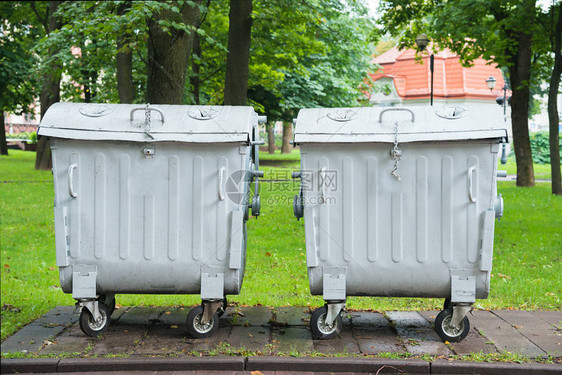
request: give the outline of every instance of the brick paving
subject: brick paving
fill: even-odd
[[[54,309],[4,341],[1,345],[2,353],[17,352],[44,354],[104,355],[161,356],[179,356],[197,353],[228,354],[250,352],[261,355],[301,355],[317,353],[357,355],[388,353],[411,353],[417,355],[447,356],[457,354],[510,352],[533,358],[546,357],[562,358],[562,311],[473,311],[469,316],[471,330],[467,338],[460,343],[444,344],[434,332],[433,323],[438,311],[391,311],[383,313],[364,311],[345,313],[343,329],[338,338],[331,340],[313,340],[308,325],[311,310],[300,307],[229,307],[220,320],[218,332],[212,337],[204,339],[193,339],[186,336],[185,321],[189,308],[123,307],[114,312],[110,327],[104,336],[99,338],[88,338],[79,330],[77,313],[72,306],[62,306]]]
[[[527,373],[562,374],[562,311],[474,311],[468,315],[471,325],[471,332],[463,342],[446,344],[439,339],[432,326],[438,311],[390,311],[386,312],[350,311],[344,313],[342,333],[334,340],[313,340],[308,326],[311,310],[300,307],[229,307],[220,320],[218,332],[211,338],[194,339],[187,336],[185,321],[190,308],[140,307],[121,307],[113,313],[110,327],[104,336],[96,338],[86,337],[79,328],[77,311],[72,306],[62,306],[54,309],[1,343],[1,353],[25,353],[55,357],[23,360],[2,360],[3,371],[6,362],[6,372],[35,373],[63,372],[67,373],[96,372],[101,374],[118,371],[125,374],[138,372],[160,374],[270,374],[287,375],[298,371],[311,374],[324,372],[341,373],[399,373],[404,374],[427,373]],[[504,353],[518,354],[534,359],[549,358],[555,361],[553,365],[535,364],[497,364],[475,363],[469,367],[466,362],[439,360],[454,355]],[[386,356],[406,356],[410,353],[419,359],[390,360],[391,364],[368,356],[382,354]],[[424,355],[431,355],[436,360],[427,362],[420,359]],[[128,357],[112,359],[126,362],[108,362],[108,357]],[[329,354],[329,358],[317,358],[318,353]],[[214,359],[213,365],[208,365],[205,361]]]

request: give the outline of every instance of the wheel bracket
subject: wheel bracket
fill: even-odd
[[[102,318],[100,313],[99,312],[99,302],[96,300],[83,300],[78,302],[79,305],[83,308],[87,308],[90,312],[91,313],[94,320],[98,321]]]
[[[472,307],[472,305],[456,305],[454,306],[453,307],[453,314],[451,320],[451,324],[455,329],[459,329],[462,321],[467,314],[467,313],[471,311]]]
[[[220,300],[212,301],[204,301],[202,302],[203,308],[203,314],[201,319],[201,323],[204,324],[209,324],[214,315],[218,310],[220,308],[223,306],[223,302],[224,301]]]
[[[341,302],[339,303],[328,303],[327,306],[326,320],[326,324],[333,326],[334,323],[338,315],[342,310],[345,306],[345,302]]]

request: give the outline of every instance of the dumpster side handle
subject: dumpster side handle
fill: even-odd
[[[78,194],[75,192],[74,187],[74,180],[73,176],[74,176],[73,172],[78,166],[78,164],[74,163],[69,166],[68,171],[68,185],[69,195],[73,198],[77,198]]]

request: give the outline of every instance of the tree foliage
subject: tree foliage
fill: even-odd
[[[545,37],[541,23],[541,11],[537,8],[535,0],[425,0],[414,2],[403,0],[385,0],[380,4],[383,15],[381,19],[382,30],[398,36],[402,47],[413,47],[417,35],[423,32],[429,36],[433,43],[433,48],[437,50],[447,48],[460,55],[463,65],[471,65],[475,59],[481,57],[508,69],[512,92],[512,117],[513,138],[517,164],[517,186],[534,186],[534,177],[528,127],[530,92],[533,77],[539,77],[536,54],[544,51]]]
[[[64,26],[48,35],[43,32],[28,45],[23,44],[24,39],[17,38],[18,47],[33,52],[30,68],[35,73],[25,75],[39,77],[56,65],[63,75],[61,86],[61,100],[73,101],[119,102],[116,57],[118,51],[132,51],[132,77],[135,102],[146,101],[148,64],[147,45],[149,34],[148,24],[156,15],[164,11],[170,14],[157,22],[164,32],[171,34],[177,31],[197,35],[201,47],[197,52],[183,51],[190,59],[186,73],[183,103],[192,105],[196,101],[192,85],[197,82],[198,103],[222,105],[224,97],[229,21],[229,0],[164,2],[154,1],[133,2],[123,8],[124,1],[95,1],[63,2],[56,13]],[[367,70],[369,57],[373,47],[369,36],[374,25],[362,0],[309,0],[304,2],[283,0],[254,0],[253,4],[248,86],[248,103],[275,119],[290,120],[299,108],[322,106],[355,106],[361,96],[359,88]],[[200,23],[192,26],[173,15],[179,15],[184,4],[197,8],[201,15]],[[14,3],[31,15],[30,6],[45,7],[42,2]],[[126,43],[117,44],[121,35],[130,35]],[[38,94],[28,87],[23,91],[33,96]],[[41,51],[55,51],[54,55],[48,56]],[[37,20],[27,20],[28,25],[37,24]],[[50,64],[54,59],[61,64]],[[22,57],[19,53],[16,60],[21,61]]]
[[[25,111],[29,111],[29,107],[33,104],[35,98],[39,93],[38,79],[35,73],[35,68],[37,61],[36,57],[30,52],[36,40],[42,36],[42,31],[34,17],[25,6],[17,2],[0,2],[0,11],[5,21],[0,26],[0,105],[3,111],[10,112],[18,114]]]

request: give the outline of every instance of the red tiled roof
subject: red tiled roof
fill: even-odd
[[[495,100],[505,83],[500,70],[495,64],[488,65],[484,59],[480,58],[474,61],[473,67],[462,67],[459,56],[448,50],[443,50],[434,55],[434,99],[459,98],[468,99]],[[399,51],[396,47],[371,60],[372,62],[380,65],[381,69],[370,77],[375,81],[383,77],[392,78],[399,96],[404,100],[413,99],[422,99],[430,97],[431,79],[429,59],[428,54],[422,55],[423,65],[414,60],[416,51],[412,49]],[[496,80],[496,85],[493,93],[487,88],[486,79],[492,75]]]

